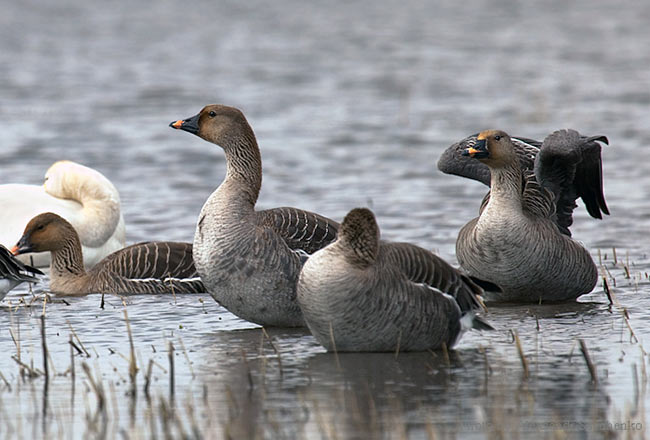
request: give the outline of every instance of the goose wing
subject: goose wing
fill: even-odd
[[[273,230],[282,238],[289,248],[295,251],[300,251],[310,254],[324,247],[332,242],[336,239],[339,224],[330,219],[312,212],[289,207],[282,207],[258,212],[258,217],[260,224]]]
[[[536,179],[544,188],[548,188],[554,195],[557,213],[557,221],[560,228],[568,232],[568,228],[572,223],[572,213],[576,206],[576,198],[582,198],[587,210],[592,217],[601,219],[603,214],[610,214],[603,193],[601,147],[600,142],[608,144],[608,139],[604,136],[582,136],[576,130],[566,129],[556,131],[545,138],[539,153],[535,161],[534,170]]]
[[[15,258],[11,252],[6,248],[0,244],[0,278],[2,278],[20,282],[26,281],[30,282],[34,282],[38,281],[37,275],[44,275],[41,271],[28,265],[24,264]]]
[[[129,279],[160,279],[173,278],[184,279],[197,278],[198,274],[194,265],[191,243],[171,242],[143,242],[126,247],[108,256],[91,270],[95,272],[106,271],[112,274]]]
[[[484,292],[465,275],[454,268],[441,258],[431,252],[417,246],[407,243],[394,243],[382,242],[381,251],[388,264],[398,267],[407,278],[414,283],[425,284],[454,297],[462,312],[480,309],[482,307],[476,295],[480,295]]]
[[[490,172],[488,166],[468,156],[461,155],[466,149],[475,145],[477,141],[478,134],[473,134],[449,146],[442,154],[437,164],[438,169],[444,173],[464,177],[481,182],[490,187]],[[532,170],[534,166],[534,160],[542,144],[541,142],[527,138],[517,137],[512,137],[511,139],[523,170]]]

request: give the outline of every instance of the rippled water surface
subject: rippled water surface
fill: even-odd
[[[168,127],[170,121],[196,114],[205,103],[224,103],[242,108],[258,137],[265,175],[258,207],[297,206],[340,220],[353,206],[371,206],[387,239],[410,241],[434,250],[456,265],[454,245],[459,228],[476,215],[485,190],[481,184],[438,173],[435,164],[444,147],[465,136],[490,127],[539,140],[555,129],[569,127],[588,135],[607,134],[611,145],[603,149],[605,192],[612,215],[599,222],[578,206],[572,234],[591,251],[615,298],[611,307],[601,284],[578,303],[555,306],[491,307],[489,317],[498,332],[467,334],[452,353],[328,355],[305,330],[262,330],[222,310],[208,295],[107,297],[102,309],[100,296],[42,301],[48,284],[14,289],[0,305],[5,324],[0,336],[0,436],[4,438],[50,438],[179,436],[257,438],[643,438],[648,416],[646,386],[650,316],[648,247],[650,167],[646,156],[650,127],[650,3],[637,1],[513,2],[398,1],[318,2],[145,2],[126,5],[69,0],[49,3],[30,1],[5,3],[0,16],[0,112],[3,121],[0,151],[0,183],[41,183],[46,168],[57,159],[71,159],[98,169],[120,190],[129,243],[156,239],[191,241],[199,208],[224,177],[225,161],[220,148]],[[20,373],[44,370],[40,317],[45,310],[50,381]],[[128,315],[136,369],[136,397],[131,392]],[[595,366],[594,384],[577,340],[582,339]],[[514,334],[518,335],[528,374],[520,358]]]

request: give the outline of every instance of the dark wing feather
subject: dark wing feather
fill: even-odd
[[[549,189],[555,197],[558,226],[566,233],[573,220],[572,213],[576,206],[575,202],[578,197],[582,199],[590,215],[595,218],[602,219],[602,213],[609,214],[603,193],[601,147],[598,142],[607,143],[607,138],[603,136],[586,137],[580,135],[576,130],[559,130],[546,137],[536,159],[534,168],[537,181],[545,188]]]
[[[311,212],[289,207],[281,207],[257,212],[259,224],[270,228],[278,234],[293,251],[303,251],[310,254],[326,246],[335,240],[339,226],[339,224],[323,216]]]
[[[582,157],[582,164],[577,168],[574,182],[577,194],[583,201],[589,213],[592,217],[602,219],[602,213],[609,215],[609,211],[604,197],[602,173],[601,145],[597,142],[602,142],[608,145],[608,139],[604,136],[595,136],[593,137],[583,138],[584,142],[582,145],[583,152]]]
[[[0,278],[10,279],[16,281],[25,281],[34,282],[38,281],[37,275],[44,275],[41,271],[28,265],[24,264],[15,258],[11,252],[0,244]]]
[[[185,279],[199,277],[194,265],[191,243],[169,242],[144,242],[129,246],[113,253],[92,268],[92,272],[108,271],[116,275],[129,279],[144,279],[153,278],[157,279],[174,278]]]
[[[449,146],[442,154],[437,165],[439,170],[447,174],[457,175],[479,181],[490,187],[490,172],[488,166],[468,156],[461,155],[466,149],[475,145],[477,141],[478,134],[474,134],[463,139]],[[522,170],[533,170],[535,157],[542,143],[531,139],[519,137],[511,138],[521,165]]]
[[[386,262],[401,269],[404,275],[412,282],[426,284],[454,297],[463,312],[480,309],[481,305],[475,296],[483,293],[482,289],[463,274],[433,253],[417,246],[407,243],[394,243],[382,242],[381,251]]]

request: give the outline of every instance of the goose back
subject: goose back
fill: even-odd
[[[89,275],[96,279],[102,279],[105,287],[100,290],[110,289],[123,293],[198,293],[206,292],[193,262],[191,243],[156,241],[135,244],[120,250],[110,255],[89,271]]]

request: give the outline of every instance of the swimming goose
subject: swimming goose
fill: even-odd
[[[120,209],[120,198],[117,190],[107,178],[95,170],[71,161],[58,161],[48,169],[43,185],[9,184],[0,185],[0,226],[0,243],[10,248],[17,242],[30,219],[43,212],[53,212],[63,217],[71,223],[79,234],[81,240],[85,267],[91,267],[109,254],[125,246],[125,225]],[[25,263],[29,262],[32,255],[34,265],[38,267],[47,267],[50,263],[49,252],[18,257]]]
[[[561,222],[556,214],[556,206],[567,206],[558,201],[558,195],[552,192],[558,188],[567,190],[567,183],[585,170],[575,171],[585,163],[580,161],[578,152],[589,151],[595,141],[605,141],[603,136],[583,138],[575,130],[563,130],[552,133],[545,139],[535,160],[535,172],[522,170],[516,149],[510,137],[503,131],[489,130],[479,133],[474,144],[463,153],[488,166],[490,171],[491,190],[481,206],[480,215],[462,227],[457,240],[456,250],[458,261],[471,277],[498,285],[502,292],[486,292],[487,300],[526,302],[542,302],[572,300],[591,291],[597,282],[597,269],[588,251],[567,235],[571,209]],[[606,211],[601,186],[597,184],[595,193],[582,193],[601,201],[598,206]],[[600,170],[600,154],[597,162],[587,163]],[[600,182],[600,174],[590,176]]]
[[[610,214],[603,194],[601,147],[598,142],[609,143],[605,136],[582,137],[576,130],[559,130],[547,137],[544,143],[523,137],[512,137],[511,140],[518,162],[523,173],[534,172],[538,182],[553,192],[555,203],[555,218],[558,226],[563,234],[571,236],[569,228],[573,222],[572,213],[576,206],[576,199],[581,198],[590,216],[602,220],[602,214]],[[457,175],[479,181],[490,187],[490,169],[487,165],[464,154],[467,149],[473,147],[477,142],[477,133],[453,144],[444,151],[439,160],[437,166],[444,173]]]
[[[307,256],[335,239],[338,226],[336,222],[314,213],[288,207],[256,211],[255,206],[261,187],[262,177],[261,156],[254,133],[241,111],[235,108],[221,105],[210,105],[203,108],[200,113],[188,119],[171,122],[171,127],[189,132],[221,147],[226,155],[226,177],[205,203],[200,213],[194,238],[194,260],[202,281],[215,300],[231,312],[243,319],[265,326],[304,326],[304,321],[296,299],[296,285],[300,270]]]
[[[23,282],[37,282],[38,280],[37,275],[44,275],[40,270],[24,264],[15,258],[9,250],[0,244],[0,301],[4,298],[9,291]]]
[[[80,242],[77,232],[68,221],[53,213],[45,213],[37,216],[28,223],[23,234],[18,243],[12,250],[15,255],[33,252],[51,251],[50,288],[53,292],[68,295],[82,295],[90,293],[136,294],[141,293],[192,293],[205,292],[192,261],[192,245],[188,243],[164,242],[148,242],[135,244],[112,253],[88,271],[84,269]]]
[[[418,351],[441,348],[444,343],[450,349],[460,337],[463,331],[470,328],[493,329],[474,313],[482,307],[477,297],[483,291],[469,279],[433,253],[409,243],[394,243],[380,240],[380,232],[373,213],[366,208],[355,208],[347,214],[341,225],[337,241],[314,253],[303,266],[298,284],[298,299],[308,326],[317,341],[330,351]]]

